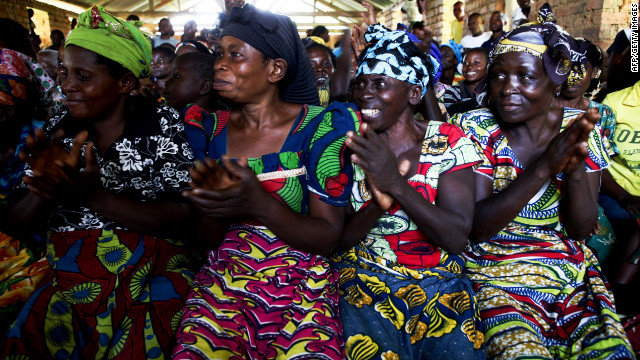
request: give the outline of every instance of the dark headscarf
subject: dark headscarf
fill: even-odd
[[[596,45],[585,39],[576,39],[572,44],[571,53],[571,59],[572,65],[570,74],[567,83],[577,83],[586,77],[587,65],[589,62],[594,67],[602,67],[603,56],[602,51]]]
[[[265,57],[274,59],[281,58],[287,62],[287,71],[280,85],[280,97],[283,101],[300,104],[310,104],[315,105],[319,104],[318,92],[312,67],[307,53],[299,37],[296,26],[288,17],[257,9],[252,4],[246,4],[242,7],[234,7],[231,11],[226,25],[222,32],[222,36],[233,36],[247,43],[262,53]]]
[[[571,68],[571,56],[570,51],[575,40],[565,31],[555,23],[556,19],[548,3],[546,3],[540,8],[536,22],[529,23],[522,25],[503,35],[498,41],[490,53],[490,65],[494,61],[497,56],[509,52],[525,52],[540,58],[543,62],[547,74],[554,84],[559,85],[565,82],[569,76]]]

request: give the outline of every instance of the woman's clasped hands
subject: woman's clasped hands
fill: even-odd
[[[218,164],[215,160],[208,158],[203,161],[197,162],[195,167],[190,170],[192,180],[190,184],[191,190],[183,192],[183,196],[190,200],[203,215],[216,218],[222,218],[254,216],[269,195],[262,187],[254,173],[248,166],[248,162],[245,158],[235,161],[226,155],[222,157],[222,165]]]

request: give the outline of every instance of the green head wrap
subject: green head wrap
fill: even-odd
[[[139,78],[149,77],[150,71],[150,65],[152,54],[151,40],[138,27],[143,23],[136,21],[125,21],[111,15],[100,6],[95,7],[80,14],[78,18],[78,26],[70,32],[66,41],[66,45],[75,45],[92,51],[105,57],[117,62],[131,71]]]

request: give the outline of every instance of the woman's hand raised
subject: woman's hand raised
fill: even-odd
[[[393,202],[393,198],[389,195],[397,185],[406,182],[404,178],[410,167],[410,162],[406,160],[398,164],[395,154],[392,153],[379,135],[371,128],[369,124],[364,123],[360,128],[364,136],[358,136],[352,132],[347,133],[346,145],[355,152],[351,157],[352,161],[361,168],[365,172],[370,190],[377,204],[381,209],[386,210],[390,207]]]
[[[366,11],[361,13],[361,15],[368,26],[372,25],[377,23],[376,19],[375,10],[372,4],[367,1],[362,1],[362,6],[365,7]]]
[[[561,172],[569,173],[575,170],[584,163],[585,156],[588,156],[588,138],[595,125],[600,119],[600,115],[596,109],[590,109],[572,122],[567,129],[554,137],[541,157],[545,165],[549,172],[549,176],[554,176]]]

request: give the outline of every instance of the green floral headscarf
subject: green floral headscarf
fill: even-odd
[[[150,65],[152,54],[152,49],[149,37],[138,28],[142,23],[138,21],[125,21],[108,13],[100,5],[81,13],[78,18],[78,26],[69,34],[65,45],[75,45],[90,50],[119,63],[131,71],[139,78],[149,77],[150,72]]]

